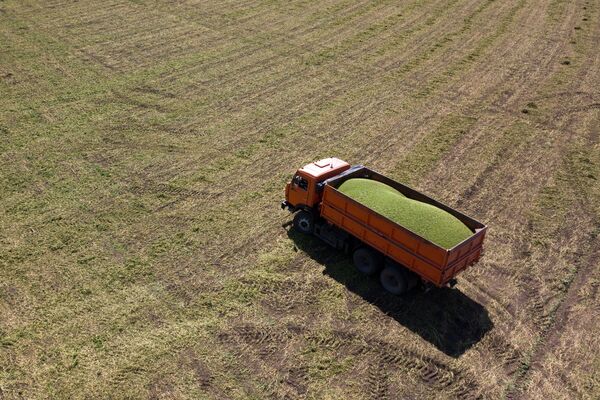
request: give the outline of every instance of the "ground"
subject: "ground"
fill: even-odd
[[[38,398],[265,399],[414,399],[564,399],[600,397],[600,65],[600,2],[593,0],[507,0],[299,1],[1,0],[0,9],[0,399]],[[290,229],[291,215],[279,209],[284,184],[302,164],[330,155],[366,165],[465,212],[490,226],[482,261],[461,275],[457,287],[396,298],[383,294],[376,280],[355,273],[347,256]]]

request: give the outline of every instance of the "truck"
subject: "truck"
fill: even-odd
[[[358,271],[366,275],[378,275],[383,288],[392,294],[401,295],[417,287],[429,289],[433,287],[455,286],[457,274],[476,263],[483,254],[483,243],[488,226],[408,186],[387,177],[362,165],[352,165],[338,158],[327,158],[308,164],[296,171],[291,180],[285,187],[285,199],[280,206],[295,214],[292,224],[294,229],[300,233],[314,235],[335,248],[352,254],[352,260]],[[430,204],[452,214],[468,227],[473,234],[450,249],[443,248],[349,197],[337,189],[345,181],[354,178],[372,179],[390,186],[409,198]]]

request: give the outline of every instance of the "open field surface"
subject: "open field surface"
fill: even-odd
[[[0,5],[0,399],[59,398],[354,399],[453,398],[567,399],[600,397],[600,5],[597,0],[507,0],[299,1],[1,0]],[[365,279],[352,269],[346,256],[281,226],[292,218],[277,207],[286,181],[302,164],[328,155],[364,164],[427,193],[490,225],[484,259],[460,277],[456,290],[439,290],[398,299],[384,294],[375,279]]]

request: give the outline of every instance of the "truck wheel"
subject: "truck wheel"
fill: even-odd
[[[383,270],[380,275],[380,281],[385,290],[395,295],[401,295],[407,291],[407,281],[404,273],[400,269],[390,266],[386,266]]]
[[[407,291],[411,291],[413,289],[418,285],[419,281],[419,277],[414,273],[406,269],[403,271],[406,278],[407,286]]]
[[[375,251],[371,249],[364,247],[359,247],[353,254],[353,262],[357,270],[362,273],[366,275],[372,275],[376,273],[381,269],[382,261],[382,257]]]
[[[312,234],[314,227],[314,218],[312,214],[303,210],[298,212],[295,216],[293,220],[293,225],[296,230],[302,233],[307,234]]]

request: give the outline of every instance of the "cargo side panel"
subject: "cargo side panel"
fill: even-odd
[[[330,186],[325,186],[321,208],[321,216],[330,222],[345,230],[357,238],[410,269],[432,283],[440,285],[443,275],[443,263],[445,259],[446,252],[429,245],[404,229],[344,195]]]
[[[409,187],[362,166],[355,166],[339,175],[330,179],[325,182],[321,210],[322,217],[337,226],[418,274],[424,279],[440,286],[444,285],[458,273],[479,260],[483,250],[483,243],[487,226]],[[450,250],[434,244],[350,198],[336,189],[340,184],[350,178],[364,178],[379,181],[395,188],[408,197],[433,205],[449,212],[468,226],[475,233],[470,237]]]

